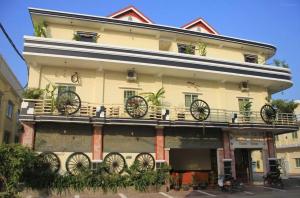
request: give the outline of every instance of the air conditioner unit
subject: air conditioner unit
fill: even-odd
[[[249,90],[249,86],[247,81],[242,82],[240,84],[240,88],[242,92],[250,91]]]
[[[137,79],[137,73],[133,70],[129,70],[127,71],[127,75],[126,79],[129,81],[136,81]]]

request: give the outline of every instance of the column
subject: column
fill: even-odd
[[[165,148],[164,151],[164,157],[167,164],[169,165],[170,161],[170,155],[169,157],[170,149],[171,148]]]
[[[236,178],[235,163],[234,149],[231,148],[231,144],[230,140],[229,131],[227,131],[223,130],[223,164],[222,164],[224,169],[224,160],[231,160],[231,165],[232,177]]]
[[[266,136],[267,140],[267,143],[269,158],[275,158],[276,156],[276,152],[274,142],[274,138],[272,132],[268,132],[270,133],[267,133],[267,138]]]
[[[164,138],[163,127],[156,127],[156,141],[155,146],[156,160],[164,160]]]
[[[31,149],[35,148],[34,147],[35,130],[34,127],[35,123],[33,122],[24,122],[20,123],[22,124],[24,130],[22,134],[21,133],[21,137],[20,141],[21,145],[25,146]]]
[[[103,156],[103,133],[102,129],[103,129],[102,125],[93,125],[92,145],[92,160],[102,160]]]

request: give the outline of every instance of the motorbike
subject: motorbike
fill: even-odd
[[[264,186],[269,186],[271,187],[283,189],[284,187],[283,181],[282,180],[280,176],[280,170],[278,169],[274,172],[269,172],[264,176],[263,177],[264,182]]]
[[[244,190],[244,185],[243,183],[236,180],[232,177],[230,176],[231,177],[220,176],[218,180],[218,185],[221,191],[223,192],[227,192],[242,191]]]

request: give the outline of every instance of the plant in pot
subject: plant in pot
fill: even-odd
[[[141,93],[142,96],[143,94],[146,99],[148,103],[149,102],[152,106],[150,106],[150,110],[151,110],[157,114],[159,114],[159,108],[161,107],[162,103],[162,98],[164,98],[165,92],[164,88],[163,87],[161,88],[156,92],[149,92]],[[161,113],[161,108],[160,110],[160,115]]]
[[[243,115],[244,121],[248,122],[250,121],[250,117],[252,113],[251,111],[252,103],[253,102],[247,101],[243,101],[241,105],[241,114]]]
[[[34,25],[34,32],[35,36],[40,37],[45,37],[46,39],[47,35],[47,24],[43,21],[44,22],[36,23]]]

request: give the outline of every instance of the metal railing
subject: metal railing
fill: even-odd
[[[234,111],[222,109],[210,109],[210,114],[206,121],[207,122],[223,122],[237,124],[243,123],[244,124],[261,124],[265,123],[261,117],[260,112],[256,111],[246,112]],[[102,117],[109,118],[131,118],[126,111],[124,104],[102,104],[104,105],[82,102],[79,111],[74,115],[76,116],[101,117],[99,112],[101,106],[105,107],[105,112],[102,112]],[[170,120],[173,121],[196,121],[192,116],[188,108],[184,107],[173,107],[153,106],[149,106],[147,114],[142,118],[145,119]],[[56,108],[51,105],[51,100],[49,99],[38,100],[32,99],[25,99],[22,101],[28,105],[27,110],[25,114],[44,115],[59,115],[61,114]],[[295,115],[290,113],[277,113],[276,118],[272,123],[274,125],[296,125],[297,119]]]

